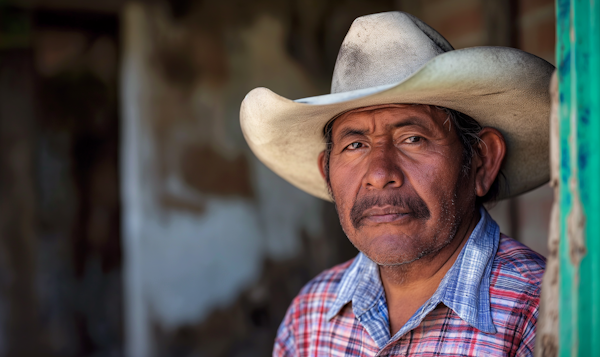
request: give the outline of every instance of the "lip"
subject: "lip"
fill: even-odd
[[[398,221],[403,219],[409,217],[410,212],[405,210],[398,207],[388,206],[383,207],[375,207],[365,210],[362,216],[362,220],[365,222],[378,223],[389,223]]]

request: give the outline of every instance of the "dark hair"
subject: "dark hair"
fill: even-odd
[[[473,157],[477,152],[474,146],[479,144],[481,141],[479,134],[483,127],[473,118],[465,114],[455,110],[443,107],[434,107],[447,113],[447,118],[444,124],[449,121],[451,129],[453,126],[455,131],[459,137],[463,145],[462,171],[465,176],[469,174]],[[331,190],[329,168],[330,156],[333,144],[332,139],[332,131],[333,123],[338,115],[326,124],[323,132],[326,145],[324,160],[325,160],[325,165],[324,169],[326,181],[331,196],[333,197]],[[502,178],[504,185],[506,181],[504,175],[501,170],[486,194],[482,197],[478,197],[476,203],[479,204],[489,203],[493,204],[496,200],[500,191],[500,181]]]

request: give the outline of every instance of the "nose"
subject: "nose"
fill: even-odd
[[[371,150],[368,159],[369,161],[367,171],[364,177],[363,186],[368,189],[382,189],[399,187],[403,184],[404,178],[404,174],[398,162],[398,156],[396,147],[390,143],[376,147]]]

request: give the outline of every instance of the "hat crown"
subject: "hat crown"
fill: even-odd
[[[333,73],[331,93],[337,93],[390,84],[399,83],[414,73],[432,58],[444,52],[454,50],[449,42],[436,31],[412,15],[396,11],[369,15],[357,18],[352,24],[340,48]]]

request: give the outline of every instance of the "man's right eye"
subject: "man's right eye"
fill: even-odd
[[[358,142],[356,142],[349,144],[346,148],[346,149],[353,150],[357,149],[363,146],[362,145],[362,144]]]

